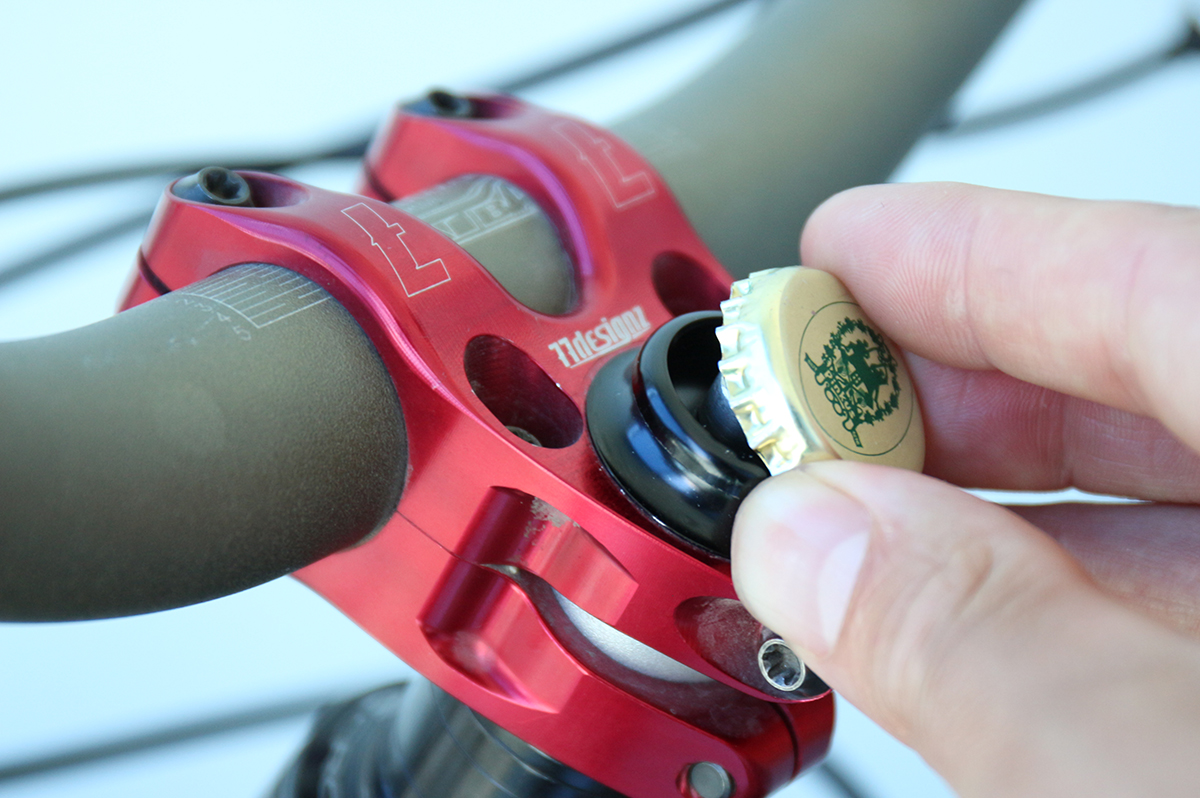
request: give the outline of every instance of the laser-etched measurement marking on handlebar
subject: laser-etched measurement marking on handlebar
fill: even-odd
[[[345,215],[366,233],[371,243],[381,254],[399,280],[407,296],[411,297],[449,281],[450,276],[441,258],[432,259],[423,263],[416,257],[404,239],[405,229],[397,222],[387,222],[372,208],[363,202],[341,210]]]
[[[251,332],[246,325],[255,329],[261,329],[327,301],[330,297],[323,289],[301,276],[282,268],[265,264],[240,266],[174,292],[175,296],[201,309],[215,313],[218,321],[229,324],[234,333],[244,340],[250,340]],[[215,306],[221,306],[237,317],[221,313]],[[188,297],[205,301],[196,302]]]
[[[640,304],[614,318],[602,317],[599,324],[589,330],[577,330],[572,338],[564,337],[548,345],[549,349],[555,353],[566,367],[574,368],[619,348],[644,335],[651,327]]]
[[[539,206],[526,194],[517,187],[500,178],[488,175],[470,175],[451,180],[436,187],[396,201],[392,205],[407,213],[417,217],[461,246],[514,225],[539,214]]]

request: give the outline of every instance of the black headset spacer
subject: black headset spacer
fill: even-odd
[[[592,444],[606,470],[639,509],[656,522],[687,541],[728,559],[733,518],[744,496],[769,473],[748,445],[719,440],[701,420],[707,416],[704,407],[718,374],[720,348],[714,332],[723,321],[720,312],[706,311],[679,316],[658,329],[640,350],[617,355],[600,369],[589,388],[586,404],[587,423]]]

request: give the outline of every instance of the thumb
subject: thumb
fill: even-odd
[[[1200,676],[1200,647],[1126,608],[1096,586],[1077,563],[1044,534],[1012,513],[927,476],[861,463],[834,461],[813,464],[764,482],[744,502],[734,528],[733,573],[739,596],[758,619],[786,639],[823,679],[900,740],[913,747],[963,795],[1177,795],[1181,784],[1195,790],[1195,773],[1179,773],[1199,744],[1200,702],[1193,687]]]

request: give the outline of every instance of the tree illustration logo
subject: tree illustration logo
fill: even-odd
[[[835,413],[841,418],[843,428],[849,432],[858,448],[863,447],[858,430],[861,425],[872,425],[892,415],[898,407],[901,393],[898,364],[881,334],[861,319],[845,317],[836,327],[825,345],[819,365],[806,353],[804,359]]]

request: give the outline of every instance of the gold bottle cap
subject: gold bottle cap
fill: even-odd
[[[733,284],[730,300],[722,302],[723,324],[716,332],[723,353],[719,366],[725,395],[749,442],[774,475],[809,461],[838,458],[860,460],[920,471],[923,466],[925,442],[921,416],[910,376],[897,348],[877,330],[842,284],[828,273],[800,266],[759,271]]]

